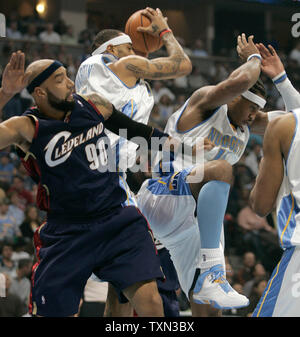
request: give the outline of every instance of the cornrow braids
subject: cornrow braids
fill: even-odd
[[[114,29],[105,29],[98,32],[98,33],[95,37],[92,46],[92,51],[96,50],[99,46],[113,38],[118,36],[123,33],[122,32],[122,31]]]
[[[259,77],[258,81],[248,90],[255,94],[257,94],[261,96],[266,99],[267,94],[266,91],[265,87],[261,79]]]

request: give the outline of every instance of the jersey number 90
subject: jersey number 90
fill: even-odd
[[[99,168],[101,164],[101,166],[107,166],[108,160],[107,151],[106,153],[105,143],[103,139],[100,139],[97,143],[97,145],[93,144],[93,143],[86,145],[85,150],[87,158],[90,164],[89,166],[91,170],[95,170]],[[99,155],[98,156],[97,150],[99,151]]]

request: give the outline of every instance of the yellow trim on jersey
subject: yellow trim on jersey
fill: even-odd
[[[36,302],[33,302],[33,305],[32,314],[35,315],[37,314],[37,307]]]
[[[26,162],[28,160],[29,156],[32,156],[36,161],[36,158],[34,154],[28,151],[28,153],[27,151],[23,160]]]
[[[231,123],[230,124],[231,128],[232,126],[233,131],[235,131],[236,133],[237,130],[235,126]]]
[[[41,224],[38,230],[39,235],[41,231],[41,230],[46,224],[48,222],[45,222]]]
[[[280,241],[283,247],[283,236],[290,222],[291,217],[294,210],[294,198],[291,192],[290,196],[291,194],[292,202],[291,211],[290,211],[288,219],[284,228],[280,237]]]
[[[38,121],[38,120],[36,116],[32,114],[29,114],[25,116],[29,116],[32,117],[37,123]]]
[[[281,261],[280,261],[277,266],[277,269],[275,274],[271,280],[269,284],[269,286],[266,292],[261,304],[256,317],[259,317],[262,307],[265,301],[266,297],[269,292],[270,289],[273,282],[273,281],[277,275],[279,270],[279,268]]]
[[[169,187],[169,189],[170,191],[174,189],[172,185],[173,177],[174,179],[175,175],[177,175],[178,172],[175,172],[172,176],[170,180]]]
[[[50,193],[47,185],[43,184],[42,186],[44,187],[46,191],[48,196],[50,195]]]

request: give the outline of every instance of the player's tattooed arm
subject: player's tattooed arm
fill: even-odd
[[[99,111],[105,120],[104,124],[107,129],[118,135],[120,134],[120,130],[127,129],[126,138],[135,142],[134,137],[144,137],[150,146],[151,138],[164,138],[164,142],[163,147],[164,151],[169,151],[176,152],[183,149],[180,140],[175,139],[157,129],[142,123],[133,120],[121,112],[115,109],[115,107],[107,100],[96,93],[89,94],[91,95],[81,96],[86,100],[94,107],[96,111]],[[210,150],[214,145],[208,139],[203,142],[198,143],[191,147],[185,144],[185,149],[189,148],[188,153],[190,155],[195,156],[202,145],[203,150]],[[137,145],[141,145],[138,141]]]
[[[137,79],[142,78],[147,79],[158,80],[175,78],[177,77],[186,75],[190,73],[191,69],[190,61],[183,55],[179,52],[175,52],[168,57],[163,57],[150,60],[141,57],[135,56],[128,57],[128,58],[124,64],[127,72],[128,72]]]
[[[151,21],[151,24],[146,27],[141,26],[137,27],[137,31],[159,37],[160,32],[166,29],[170,29],[167,22],[167,18],[164,17],[160,9],[158,7],[155,11],[152,7],[147,7],[143,10],[142,10],[141,14],[146,17]]]
[[[113,109],[113,105],[106,99],[102,96],[97,93],[93,92],[95,93],[91,93],[88,95],[81,95],[85,100],[89,102],[92,106],[98,110],[104,118],[105,120],[109,118],[111,116]]]
[[[161,36],[161,38],[166,48],[168,56],[149,60],[143,57],[137,55],[133,55],[123,58],[113,65],[119,69],[117,71],[122,73],[126,76],[131,76],[137,79],[142,78],[155,80],[156,79],[167,79],[174,78],[186,75],[190,73],[192,69],[192,64],[189,58],[184,51],[179,43],[174,36],[168,25],[166,20],[159,9],[154,10],[154,9],[147,7],[142,13],[151,20],[152,24],[147,27],[140,27],[137,29],[141,32],[157,36],[164,30],[170,30]]]
[[[188,56],[186,55],[176,39],[170,32],[162,36],[168,53],[168,57],[162,57],[149,60],[145,58],[137,56],[129,56],[123,59],[123,63],[125,70],[137,79],[142,78],[155,80],[164,79],[169,79],[178,77],[186,75],[190,73],[192,69],[192,65],[190,60]]]

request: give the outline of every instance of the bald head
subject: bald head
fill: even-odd
[[[55,60],[49,59],[42,59],[32,62],[31,65],[30,63],[26,69],[25,74],[29,74],[29,78],[28,83],[29,84],[40,74],[52,64]]]
[[[42,59],[34,62],[30,64],[26,70],[26,73],[28,74],[29,82],[29,86],[28,84],[27,89],[31,95],[32,92],[33,93],[36,87],[39,87],[52,76],[52,74],[56,72],[59,68],[64,68],[63,64],[55,60],[46,59]]]
[[[58,119],[63,118],[66,112],[71,111],[75,105],[73,96],[74,88],[74,83],[67,75],[67,71],[63,64],[58,61],[50,59],[42,59],[33,62],[28,66],[25,73],[29,75],[29,83],[27,87],[28,92],[32,95],[39,110],[45,115],[49,117]]]

